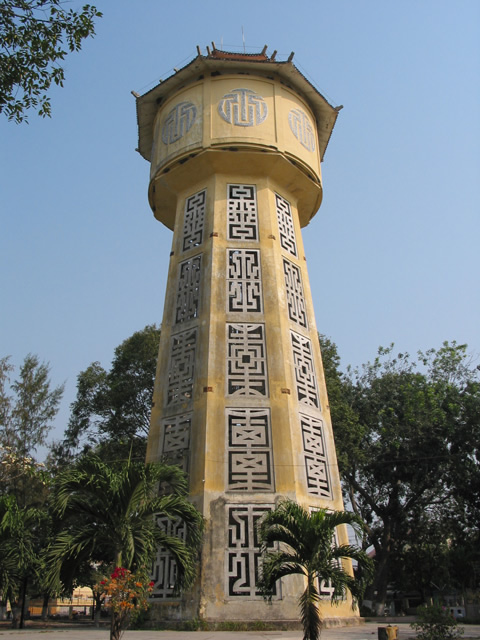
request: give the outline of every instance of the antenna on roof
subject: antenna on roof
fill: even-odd
[[[245,48],[245,40],[244,31],[243,24],[241,28],[242,30],[242,37],[244,53],[246,53]]]

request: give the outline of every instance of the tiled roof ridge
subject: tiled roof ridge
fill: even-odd
[[[236,60],[240,61],[245,60],[265,61],[267,62],[271,60],[263,51],[260,53],[252,53],[230,52],[222,50],[216,48],[209,52],[208,57],[216,59]]]

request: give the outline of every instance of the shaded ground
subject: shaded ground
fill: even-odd
[[[25,630],[11,630],[8,623],[0,622],[0,640],[17,637],[26,640],[108,640],[109,636],[108,623],[97,630],[90,622],[51,622],[47,625],[39,621],[29,621]],[[122,640],[302,640],[302,631],[252,631],[248,632],[200,631],[189,632],[179,631],[152,631],[126,631]],[[362,625],[354,627],[343,627],[323,630],[321,640],[378,640],[378,626],[386,627],[389,622],[384,618],[377,621],[369,621]],[[406,640],[416,636],[408,623],[403,619],[397,622],[392,619],[387,619],[399,627],[398,640]],[[480,640],[480,625],[465,625],[464,640]]]

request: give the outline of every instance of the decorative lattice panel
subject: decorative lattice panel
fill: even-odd
[[[260,599],[261,597],[256,588],[261,555],[257,533],[257,526],[260,519],[268,512],[272,510],[272,505],[227,505],[226,509],[227,519],[226,581],[226,592],[229,597],[241,597],[251,599]]]
[[[326,451],[323,429],[323,422],[318,418],[300,414],[300,420],[305,458],[307,485],[309,493],[318,496],[331,499],[332,497],[328,466],[328,459]]]
[[[266,102],[263,97],[255,93],[252,89],[244,88],[235,88],[223,96],[218,105],[218,113],[225,121],[236,126],[247,127],[255,126],[260,124],[267,118],[268,112],[268,107]]]
[[[291,337],[293,357],[294,371],[298,401],[303,404],[320,409],[318,391],[314,365],[311,340],[295,332],[291,332]]]
[[[237,323],[227,324],[227,395],[232,396],[268,396],[266,353],[264,324]]]
[[[182,138],[192,127],[195,121],[197,113],[197,110],[194,104],[190,102],[180,102],[170,111],[165,120],[162,129],[162,141],[166,144],[171,144]]]
[[[167,395],[167,405],[170,405],[181,402],[190,402],[192,398],[194,377],[197,330],[193,329],[172,336],[168,374]]]
[[[175,314],[175,324],[180,323],[195,319],[198,315],[201,272],[201,254],[181,263],[180,262],[177,292],[177,296]]]
[[[289,319],[303,327],[307,328],[307,318],[305,301],[300,269],[295,265],[289,261],[284,259],[283,262],[287,301]]]
[[[262,287],[260,263],[260,254],[258,250],[242,249],[229,249],[227,252],[227,288],[228,312],[252,312],[263,313],[262,294]]]
[[[237,491],[250,491],[273,490],[273,471],[271,441],[270,409],[231,408],[226,410],[227,428],[228,476],[227,489]]]
[[[288,119],[291,131],[301,144],[309,151],[315,151],[315,132],[310,120],[305,112],[300,109],[292,109],[288,115]]]
[[[185,472],[188,472],[188,456],[190,447],[191,419],[192,413],[179,415],[164,419],[162,423],[162,432],[161,451],[162,455],[167,462],[171,464],[176,464],[182,468]]]
[[[168,550],[164,547],[160,546],[153,561],[151,571],[151,579],[154,583],[153,589],[151,597],[156,598],[173,598],[177,572],[176,562]],[[183,522],[179,520],[173,521],[163,516],[159,515],[155,518],[156,524],[166,535],[176,537],[185,540],[185,526]]]
[[[204,231],[206,203],[206,190],[202,190],[186,199],[184,216],[183,235],[183,252],[192,248],[197,247],[202,244]]]
[[[281,247],[292,255],[296,257],[298,256],[294,224],[290,203],[278,194],[275,194],[275,200]]]
[[[256,201],[256,189],[255,185],[245,185],[241,184],[233,185],[228,185],[227,208],[227,238],[230,240],[257,240],[258,236],[257,204]]]

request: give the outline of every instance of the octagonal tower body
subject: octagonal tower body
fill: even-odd
[[[137,100],[140,153],[151,162],[149,201],[157,219],[173,230],[173,237],[146,461],[168,460],[181,465],[189,476],[190,498],[206,519],[206,531],[196,588],[179,598],[172,597],[174,566],[167,554],[159,550],[153,569],[160,618],[181,619],[199,618],[212,622],[239,620],[285,621],[298,619],[297,597],[303,588],[301,577],[284,579],[270,605],[265,604],[255,588],[259,557],[256,523],[284,497],[290,498],[309,508],[343,509],[343,504],[323,370],[301,233],[319,207],[322,199],[321,162],[338,113],[290,62],[278,62],[264,55],[232,54],[216,50],[200,56]],[[320,584],[323,617],[350,618],[353,614],[348,599],[332,609],[328,603],[329,584]],[[338,530],[339,541],[347,542],[347,532]]]

